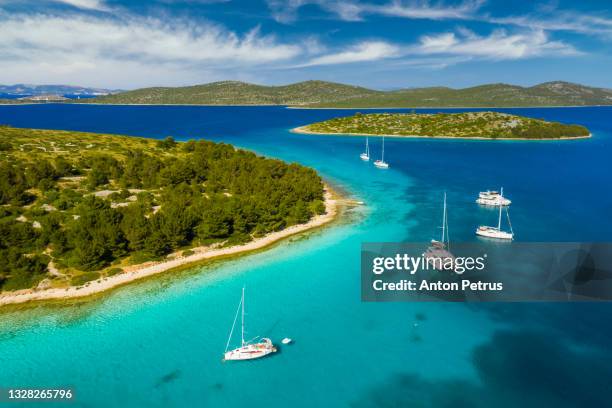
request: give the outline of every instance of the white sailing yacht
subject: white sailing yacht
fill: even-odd
[[[263,357],[269,354],[278,351],[269,338],[262,338],[258,343],[252,343],[244,340],[245,326],[244,322],[245,310],[245,290],[243,286],[242,295],[229,336],[224,354],[223,360],[249,360]],[[241,311],[242,318],[241,339],[241,346],[235,349],[228,351],[232,336],[238,316]]]
[[[514,235],[511,224],[508,209],[508,207],[500,203],[498,206],[499,208],[499,212],[498,223],[497,227],[487,226],[479,226],[476,231],[477,235],[485,237],[506,240],[513,240]],[[506,208],[506,213],[510,230],[509,232],[501,230],[502,207]],[[501,195],[501,199],[503,200],[503,195]]]
[[[433,266],[436,270],[454,271],[454,265],[455,257],[450,251],[450,243],[448,231],[447,203],[446,196],[446,192],[444,193],[443,208],[442,233],[440,241],[432,239],[430,245],[423,255],[427,262]]]
[[[382,155],[380,160],[376,160],[374,163],[374,165],[378,168],[385,169],[389,168],[389,164],[384,161],[384,136],[382,136]]]
[[[367,136],[366,138],[366,145],[365,152],[360,154],[360,156],[361,160],[365,161],[369,161],[370,160],[369,147],[369,141]]]

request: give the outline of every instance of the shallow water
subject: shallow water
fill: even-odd
[[[315,406],[492,406],[541,405],[576,406],[582,399],[597,405],[606,400],[605,379],[611,378],[609,342],[612,329],[605,324],[612,313],[612,306],[603,304],[507,304],[485,305],[402,303],[375,304],[360,302],[359,257],[361,241],[426,241],[439,234],[442,191],[448,193],[450,237],[456,241],[472,241],[477,224],[496,221],[496,211],[477,207],[473,202],[478,190],[503,187],[512,200],[511,220],[519,241],[605,241],[612,230],[612,192],[608,180],[612,171],[612,108],[505,109],[501,111],[589,126],[595,136],[588,140],[549,142],[432,140],[426,139],[386,139],[386,158],[392,169],[383,172],[359,160],[364,138],[299,135],[287,132],[290,128],[354,111],[284,109],[279,107],[150,107],[52,105],[0,106],[0,122],[17,126],[105,132],[160,138],[171,135],[180,140],[201,137],[231,143],[264,154],[312,166],[332,183],[368,205],[348,211],[346,223],[287,242],[266,251],[178,278],[166,277],[123,288],[98,301],[65,309],[38,308],[29,312],[0,315],[0,386],[73,386],[76,391],[77,406],[240,406],[253,405],[310,407]],[[242,285],[247,286],[247,336],[292,337],[296,343],[281,348],[281,354],[257,361],[235,364],[220,361]],[[371,139],[371,154],[376,159],[381,140]]]

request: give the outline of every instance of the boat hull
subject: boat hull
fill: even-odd
[[[229,351],[224,354],[223,361],[231,361],[250,360],[264,357],[268,355],[277,351],[276,346],[275,348],[270,339],[263,339],[260,343],[248,344],[244,346]]]
[[[494,206],[496,207],[501,205],[502,206],[508,206],[511,204],[511,200],[510,200],[506,198],[501,198],[497,197],[499,198],[478,198],[476,201],[477,204],[488,206]]]
[[[384,169],[388,169],[389,167],[389,165],[387,163],[380,160],[378,160],[374,162],[374,164],[377,168]]]
[[[508,232],[499,230],[497,228],[487,227],[481,227],[476,230],[476,234],[483,237],[504,240],[513,240],[513,233]]]
[[[360,155],[360,159],[364,161],[369,161],[370,159],[370,158],[367,154],[363,153]]]

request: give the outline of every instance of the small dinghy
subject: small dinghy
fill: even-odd
[[[291,344],[292,340],[291,338],[285,338],[283,339],[282,339],[281,343],[285,345]]]

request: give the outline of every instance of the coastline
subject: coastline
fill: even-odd
[[[304,105],[263,104],[211,104],[189,103],[111,103],[89,102],[74,102],[70,101],[62,102],[36,102],[14,103],[0,103],[0,106],[37,105],[52,104],[73,105],[118,106],[191,106],[214,107],[283,107],[287,109],[327,110],[397,110],[420,109],[499,109],[543,108],[581,108],[604,107],[612,107],[612,104],[582,105],[551,105],[507,106],[423,106],[401,107],[376,106],[368,107],[320,107]]]
[[[123,273],[89,282],[82,286],[73,286],[40,290],[28,289],[4,293],[0,293],[0,307],[33,302],[83,298],[98,294],[142,279],[176,269],[182,269],[204,261],[236,255],[244,254],[265,248],[289,237],[324,226],[336,220],[340,212],[339,208],[342,202],[346,200],[338,196],[329,186],[325,184],[325,214],[314,216],[309,222],[291,226],[280,231],[270,233],[245,244],[222,248],[206,246],[191,248],[194,254],[156,262],[148,262],[124,268]],[[169,256],[179,255],[175,253]]]
[[[603,105],[599,104],[597,105],[535,105],[525,106],[527,105],[519,106],[422,106],[400,107],[377,106],[367,107],[318,107],[314,106],[278,105],[279,106],[284,106],[288,109],[334,110],[383,110],[387,109],[396,110],[423,109],[509,109],[532,108],[579,108],[602,107],[611,107],[612,104]]]
[[[585,139],[592,138],[592,132],[585,136],[577,136],[554,138],[544,138],[540,139],[526,138],[499,138],[477,137],[445,136],[434,136],[412,135],[398,135],[382,134],[360,133],[334,133],[316,132],[304,129],[307,125],[303,126],[290,129],[290,133],[318,135],[339,136],[358,136],[379,137],[404,138],[414,138],[437,139],[471,140],[511,141],[553,141],[566,140]]]

